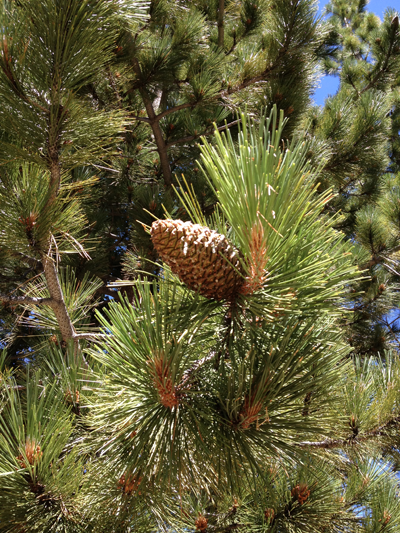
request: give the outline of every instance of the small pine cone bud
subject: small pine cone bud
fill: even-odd
[[[253,397],[246,396],[244,404],[239,415],[240,421],[240,425],[241,429],[248,429],[254,422],[258,421],[259,416],[262,406],[262,401],[255,402]]]
[[[266,521],[271,523],[274,519],[275,515],[275,513],[274,509],[270,508],[266,508],[264,512],[264,516]]]
[[[179,220],[158,220],[152,223],[151,232],[151,238],[155,248],[163,260],[170,266],[172,271],[191,289],[198,292],[205,297],[220,300],[224,299],[231,300],[235,298],[244,282],[243,271],[239,251],[230,244],[226,237],[207,227]]]
[[[17,457],[17,459],[22,469],[27,467],[25,462],[25,458],[26,457],[27,462],[32,466],[38,463],[42,457],[43,453],[40,446],[36,444],[35,440],[26,439],[25,447],[25,457],[22,454]]]
[[[310,495],[310,490],[309,490],[307,485],[302,483],[299,484],[292,488],[291,493],[292,498],[296,500],[302,505],[306,502]]]
[[[165,407],[171,409],[179,405],[179,396],[173,383],[171,376],[171,369],[168,363],[164,361],[162,357],[158,357],[153,361],[149,360],[148,363],[151,368],[151,373],[153,377],[153,383],[158,392],[160,403]]]
[[[67,404],[73,404],[75,399],[75,404],[79,404],[80,400],[80,394],[79,390],[75,390],[75,394],[74,395],[70,389],[67,389],[64,396]]]
[[[142,493],[138,490],[141,482],[143,478],[134,474],[123,474],[120,478],[117,484],[118,489],[122,490],[125,495],[130,495],[134,492],[138,492],[139,496]]]
[[[203,532],[204,531],[207,529],[208,524],[207,520],[204,516],[200,515],[199,516],[195,522],[196,530]]]
[[[391,514],[386,510],[384,510],[383,517],[384,518],[378,521],[380,522],[382,521],[385,526],[388,524],[391,518]]]
[[[237,510],[239,506],[239,504],[236,498],[235,498],[231,508],[230,511],[232,514],[236,514]]]
[[[53,343],[57,346],[58,346],[58,340],[56,335],[55,334],[53,335],[49,338],[49,341]]]
[[[357,427],[357,420],[355,416],[353,415],[351,415],[349,419],[349,423],[348,421],[350,427],[354,429],[355,428]]]

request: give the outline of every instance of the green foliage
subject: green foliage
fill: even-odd
[[[73,251],[81,252],[84,248],[78,241],[83,241],[84,235],[83,231],[87,225],[84,214],[74,193],[74,188],[64,181],[61,186],[61,190],[56,202],[48,207],[50,174],[34,164],[29,164],[18,167],[4,167],[1,173],[0,214],[0,224],[4,230],[0,237],[0,246],[18,252],[40,256],[40,250],[47,241],[48,235],[52,234],[59,253],[67,253]]]
[[[80,531],[81,518],[76,510],[75,498],[79,492],[79,488],[82,478],[83,466],[76,453],[72,450],[65,455],[65,447],[72,433],[72,420],[62,392],[58,388],[56,382],[49,382],[37,375],[28,372],[25,386],[17,386],[15,379],[2,380],[2,390],[6,400],[0,415],[1,438],[0,443],[1,454],[0,465],[0,498],[2,511],[0,531],[16,531],[23,525],[34,531]],[[10,506],[9,501],[15,501],[14,505]]]
[[[96,159],[109,150],[111,137],[122,130],[124,117],[118,112],[106,113],[94,110],[86,101],[75,97],[82,86],[92,81],[100,69],[110,61],[118,27],[112,9],[102,2],[95,11],[89,1],[71,1],[62,3],[52,2],[37,2],[28,0],[17,4],[2,4],[0,17],[2,32],[1,40],[0,81],[0,93],[3,104],[0,117],[2,131],[1,158],[3,162],[18,160],[32,161],[41,166],[48,167],[49,161],[54,156],[51,152],[55,144],[59,151],[59,157],[66,168]],[[21,122],[21,115],[27,119]]]
[[[318,21],[315,0],[172,1],[79,0],[2,0],[0,8],[0,406],[0,532],[228,533],[232,531],[276,533],[397,532],[400,528],[398,493],[400,402],[399,331],[392,312],[399,299],[398,271],[400,226],[398,74],[400,47],[397,13],[388,9],[383,21],[367,11],[365,0],[333,0],[327,5],[328,21]],[[223,235],[239,253],[243,283],[229,301],[206,298],[189,289],[159,258],[147,231],[153,220],[165,217],[198,223]],[[322,71],[340,75],[340,89],[321,109],[312,105],[311,96]]]
[[[302,312],[327,306],[337,295],[342,280],[355,275],[344,258],[351,254],[351,248],[342,242],[340,237],[331,227],[335,221],[321,218],[321,214],[325,205],[331,198],[330,191],[316,196],[318,169],[314,170],[306,158],[309,148],[309,143],[301,141],[282,149],[281,133],[284,125],[282,113],[278,124],[275,108],[268,119],[262,118],[258,124],[253,123],[247,124],[246,114],[242,113],[237,149],[231,135],[217,134],[215,147],[206,142],[202,149],[202,162],[212,185],[228,227],[233,229],[232,238],[243,254],[245,268],[249,277],[256,266],[256,262],[263,259],[268,272],[264,283],[266,299],[261,304],[272,306],[268,299],[275,300],[278,308],[280,297],[289,300],[290,312],[295,313],[298,301]],[[256,307],[262,301],[256,291],[254,298]],[[244,206],[243,210],[237,210],[238,204]]]

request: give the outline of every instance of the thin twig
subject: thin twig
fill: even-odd
[[[112,336],[111,335],[95,333],[76,333],[72,336],[74,340],[91,340],[104,339],[108,339]]]
[[[52,308],[56,305],[56,301],[52,298],[39,298],[24,296],[15,296],[0,294],[0,301],[6,303],[10,303],[14,305],[22,305],[26,304],[35,305],[47,305]]]
[[[211,352],[210,354],[205,357],[194,362],[192,366],[187,370],[184,373],[181,381],[177,387],[177,390],[183,390],[193,378],[197,371],[204,367],[208,363],[214,360],[215,356],[215,352]]]
[[[138,121],[145,122],[150,124],[150,122],[151,122],[149,118],[145,117],[135,116],[137,115],[133,115],[130,117]]]
[[[400,415],[389,420],[384,424],[370,431],[366,432],[362,435],[358,435],[355,437],[352,435],[345,439],[326,439],[322,441],[305,441],[297,443],[297,446],[304,448],[313,448],[328,449],[339,448],[357,445],[377,437],[387,436],[390,429],[396,429],[400,424]]]
[[[199,135],[194,135],[185,137],[169,143],[166,144],[168,148],[177,144],[188,142],[200,137],[205,136],[211,135],[215,133],[215,131],[223,131],[239,123],[241,119],[233,121],[230,123],[225,125],[209,131],[207,131]]]
[[[154,120],[159,121],[166,116],[180,110],[189,108],[194,107],[198,104],[196,103],[185,103],[173,107],[168,109],[157,115],[156,116]]]

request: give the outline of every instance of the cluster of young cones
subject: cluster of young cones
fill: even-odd
[[[291,493],[292,498],[298,501],[300,505],[302,505],[306,502],[309,497],[311,492],[307,485],[303,483],[299,483],[294,487],[292,488]]]
[[[134,474],[130,474],[126,473],[121,476],[117,484],[117,487],[122,490],[125,495],[130,495],[134,492],[138,492],[139,495],[141,495],[139,488],[139,486],[143,478]]]
[[[27,468],[27,463],[32,466],[39,462],[43,455],[43,453],[40,446],[36,444],[35,440],[32,440],[28,438],[25,443],[24,450],[25,454],[20,454],[17,458],[18,463],[20,464],[21,468]]]
[[[179,398],[171,376],[171,368],[167,361],[161,355],[148,363],[151,368],[151,373],[153,377],[153,383],[158,392],[160,403],[165,407],[171,409],[179,405]]]

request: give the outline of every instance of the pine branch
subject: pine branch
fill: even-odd
[[[392,39],[389,46],[383,65],[378,71],[374,77],[367,86],[362,89],[359,94],[362,94],[370,89],[378,82],[380,77],[388,70],[389,62],[394,46],[394,39]],[[391,25],[393,32],[394,37],[399,27],[399,19],[396,15],[392,20]]]
[[[195,107],[198,103],[185,103],[173,107],[166,110],[159,114],[155,117],[155,120],[160,121],[162,118],[183,109],[191,108]]]
[[[392,342],[393,342],[397,345],[397,349],[398,349],[400,345],[400,341],[396,339],[398,338],[399,332],[394,329],[393,329],[392,325],[398,320],[397,316],[393,321],[389,323],[388,320],[384,320],[382,321],[385,326],[387,327],[391,334],[392,334],[393,338]]]
[[[291,40],[291,36],[294,26],[296,22],[296,11],[295,9],[292,18],[288,24],[287,30],[285,32],[285,40],[280,49],[276,57],[274,62],[269,65],[261,74],[243,82],[234,87],[225,90],[220,92],[220,97],[228,96],[243,89],[255,84],[259,82],[266,81],[266,77],[270,74],[277,70],[281,63],[281,59],[285,56],[289,49]]]
[[[233,30],[233,42],[231,48],[227,51],[225,55],[227,56],[231,54],[235,49],[238,43],[237,39],[236,38],[236,32],[237,31]]]
[[[71,322],[66,307],[64,311],[62,304],[54,298],[38,298],[26,296],[16,296],[0,294],[0,302],[6,303],[10,303],[14,305],[46,305],[52,308],[56,315],[62,336],[64,341],[71,339],[77,340],[97,340],[109,338],[109,335],[96,333],[76,333],[74,328]]]
[[[366,308],[368,308],[372,303],[376,301],[380,298],[382,297],[383,293],[379,292],[375,295],[375,296],[367,300],[367,301],[354,306],[351,310],[354,313],[358,313]],[[349,325],[347,322],[345,326]],[[353,322],[349,324],[353,324],[355,322]]]
[[[165,141],[159,122],[163,118],[177,111],[190,108],[194,108],[202,102],[187,102],[166,110],[161,113],[156,115],[152,101],[145,88],[144,84],[141,83],[136,86],[140,93],[147,112],[148,118],[147,120],[141,117],[133,117],[137,120],[149,123],[152,129],[160,160],[161,169],[166,187],[170,187],[172,183],[172,173],[167,149],[174,145],[192,141],[198,136],[189,136],[170,143]],[[280,49],[274,61],[259,75],[244,81],[233,87],[219,91],[210,101],[214,101],[231,95],[241,90],[261,82],[265,82],[268,76],[277,70],[290,47],[292,31],[295,23],[295,17],[294,15],[288,25],[285,35],[285,40]],[[133,68],[139,80],[143,77],[138,59],[134,57],[133,62]],[[224,0],[219,0],[220,11],[222,14],[221,5],[224,5]],[[208,132],[203,135],[208,135]]]
[[[370,431],[366,432],[361,436],[352,434],[351,436],[345,439],[326,439],[322,441],[307,441],[299,442],[297,446],[304,448],[332,449],[358,445],[378,437],[388,436],[389,431],[400,427],[400,416],[397,416],[388,420],[386,423]]]
[[[44,267],[44,273],[51,298],[55,303],[53,309],[55,313],[60,330],[64,341],[67,341],[73,338],[76,334],[75,330],[69,315],[64,299],[56,267],[52,258],[45,254],[42,259]]]
[[[56,305],[56,301],[51,298],[39,298],[24,296],[16,296],[0,294],[0,300],[4,303],[10,303],[14,305],[22,305],[26,304],[37,305],[47,305],[54,309]]]
[[[359,266],[360,270],[367,270],[371,268],[376,265],[384,263],[384,262],[387,258],[386,256],[379,254],[374,254],[369,261]],[[387,255],[390,254],[390,255],[396,253],[400,251],[400,245],[398,245],[390,250]]]
[[[74,340],[92,340],[109,339],[110,335],[105,334],[93,333],[76,333],[72,336]]]
[[[4,275],[0,273],[0,281],[6,283],[12,283],[19,284],[21,281],[21,277],[13,277]],[[27,273],[24,273],[24,277],[25,275]]]
[[[50,179],[49,190],[50,194],[44,210],[49,209],[54,202],[57,196],[60,187],[61,177],[61,169],[59,159],[58,148],[57,143],[49,143],[48,156],[49,161]]]
[[[150,124],[151,122],[149,118],[145,117],[141,117],[134,115],[132,115],[132,118],[138,121],[140,121]]]
[[[153,106],[152,101],[147,92],[142,86],[139,90],[148,115],[150,125],[152,129],[160,159],[160,162],[164,180],[166,187],[170,187],[172,184],[172,174],[169,162],[167,147],[159,122],[159,120],[156,120],[156,115]],[[142,74],[138,60],[135,58],[133,61],[133,67],[136,74],[140,79]]]
[[[257,83],[261,81],[267,81],[265,78],[269,73],[277,69],[278,63],[272,65],[264,71],[259,75],[243,82],[233,87],[219,91],[214,97],[209,100],[211,102],[217,100],[221,98],[235,93],[241,90]],[[168,109],[157,115],[154,114],[154,121],[156,122],[160,121],[164,117],[183,109],[194,108],[204,101],[198,102],[184,103],[173,107]],[[153,121],[150,116],[149,123],[152,125]],[[280,60],[281,51],[278,55]],[[142,120],[139,116],[137,120]]]
[[[184,390],[188,383],[193,380],[195,374],[208,363],[214,360],[216,355],[215,352],[211,352],[210,354],[205,357],[194,362],[191,368],[187,369],[183,374],[182,379],[180,383],[177,387],[177,390],[180,391]]]
[[[33,257],[27,255],[23,253],[14,251],[8,251],[8,252],[11,256],[16,258],[21,259],[29,264],[31,267],[42,270],[43,268],[41,261]]]
[[[203,136],[213,135],[216,131],[223,131],[239,123],[241,121],[239,120],[235,120],[230,123],[212,130],[208,131],[205,132],[199,135],[195,135],[189,136],[167,143],[167,147],[175,146],[177,144],[186,143],[184,142],[189,142]]]
[[[14,76],[13,70],[11,66],[12,60],[9,54],[7,41],[4,37],[3,42],[2,50],[3,54],[3,61],[1,67],[9,82],[11,88],[16,95],[22,100],[30,106],[35,108],[48,115],[50,113],[49,109],[42,106],[36,102],[30,99],[25,93],[20,83]]]

